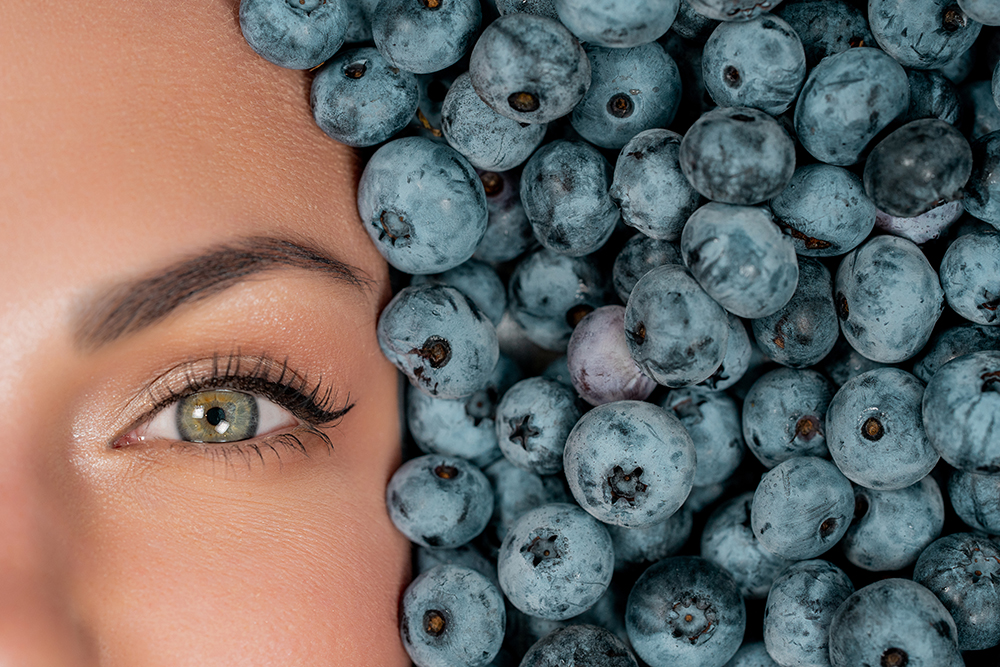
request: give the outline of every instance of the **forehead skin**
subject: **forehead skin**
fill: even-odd
[[[409,665],[399,640],[396,607],[409,576],[409,545],[392,527],[384,510],[384,485],[399,462],[396,373],[379,353],[374,332],[377,315],[390,296],[386,266],[357,220],[355,193],[358,166],[352,151],[331,141],[315,126],[308,105],[309,75],[273,66],[252,52],[239,33],[237,0],[183,0],[168,2],[90,0],[79,2],[5,2],[0,27],[0,395],[0,663],[31,665],[161,665],[272,664]],[[122,407],[156,371],[193,354],[228,353],[234,344],[288,356],[334,380],[356,405],[333,433],[333,452],[271,466],[265,475],[212,476],[192,461],[164,452],[132,453],[107,449],[111,426],[122,428]],[[303,237],[356,268],[372,282],[366,291],[334,285],[302,272],[286,271],[260,276],[204,303],[184,307],[161,324],[92,354],[73,348],[72,323],[76,308],[104,289],[243,236]]]

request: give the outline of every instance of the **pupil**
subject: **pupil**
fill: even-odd
[[[206,419],[211,426],[216,426],[225,420],[226,414],[224,409],[217,407],[213,407],[206,412]]]

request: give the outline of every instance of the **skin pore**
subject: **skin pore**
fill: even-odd
[[[384,506],[384,488],[400,459],[397,373],[379,352],[375,331],[378,313],[390,297],[387,268],[357,220],[354,192],[358,173],[354,154],[317,130],[308,107],[308,74],[279,68],[254,55],[239,33],[237,0],[125,3],[98,0],[76,3],[14,3],[4,9],[0,32],[0,218],[0,585],[0,665],[67,665],[408,665],[398,634],[397,603],[409,579],[409,544],[391,525]],[[308,413],[281,406],[292,392],[253,393],[274,417],[251,442],[182,444],[161,428],[155,406],[188,393],[190,380],[248,374],[255,389],[279,380],[334,411],[351,408],[327,425],[311,424]]]

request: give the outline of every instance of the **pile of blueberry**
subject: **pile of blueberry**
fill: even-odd
[[[359,148],[366,161],[357,196],[360,219],[394,272],[398,290],[377,324],[380,348],[409,379],[406,413],[412,456],[392,477],[385,496],[392,521],[416,546],[417,575],[400,604],[401,637],[416,666],[900,667],[1000,665],[1000,211],[1000,1],[984,0],[242,0],[239,20],[250,45],[280,66],[315,70],[311,101],[316,122],[333,139]]]

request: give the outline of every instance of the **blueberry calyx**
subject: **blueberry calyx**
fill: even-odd
[[[785,334],[783,330],[784,326],[788,323],[786,317],[780,317],[773,327],[776,335],[772,342],[780,349],[785,349]]]
[[[837,531],[838,522],[835,517],[830,517],[825,519],[820,526],[820,536],[822,539],[826,539],[833,535]]]
[[[551,535],[544,539],[540,536],[536,536],[530,543],[522,548],[522,553],[530,553],[533,558],[533,567],[539,566],[542,562],[552,560],[557,560],[562,557],[555,545],[557,539],[557,535]]]
[[[635,506],[635,498],[638,493],[645,492],[649,486],[638,480],[643,473],[643,469],[639,467],[634,468],[631,472],[627,472],[620,466],[616,465],[613,469],[611,474],[607,479],[612,499],[610,504],[615,505],[619,499],[627,501],[631,506]]]
[[[588,304],[578,304],[567,310],[566,317],[566,322],[571,328],[575,328],[583,318],[594,310],[594,308]]]
[[[842,320],[846,321],[849,316],[849,306],[846,297],[842,292],[838,292],[837,297],[836,305],[838,317]]]
[[[473,425],[478,426],[484,419],[491,418],[495,415],[496,405],[498,397],[497,390],[491,386],[486,389],[475,392],[466,402],[465,409],[466,414],[473,419]]]
[[[520,91],[511,94],[508,98],[508,104],[514,110],[523,113],[528,113],[537,111],[540,106],[539,98],[531,92]]]
[[[870,417],[862,424],[861,433],[864,438],[870,441],[878,441],[884,436],[884,427],[878,419],[874,417]]]
[[[880,667],[905,667],[908,663],[908,655],[904,650],[897,648],[889,648],[882,654],[880,662]]]
[[[855,498],[855,506],[854,515],[852,521],[852,525],[855,525],[861,521],[867,513],[869,508],[869,502],[866,496],[859,493]]]
[[[352,79],[360,79],[367,73],[367,60],[359,60],[345,65],[343,69],[343,72],[346,77]]]
[[[953,33],[968,26],[968,18],[958,4],[953,4],[945,8],[942,14],[942,28],[949,33]]]
[[[421,358],[426,360],[432,368],[437,369],[444,367],[451,360],[451,346],[447,340],[438,336],[429,336],[425,341],[420,349],[412,351]]]
[[[454,479],[459,476],[460,470],[456,467],[443,464],[435,467],[434,472],[436,476],[442,479],[449,480]]]
[[[484,172],[480,177],[485,193],[487,197],[494,197],[500,194],[504,188],[504,180],[497,172]]]
[[[853,36],[848,42],[849,46],[852,48],[862,47],[866,45],[863,37]]]
[[[670,623],[673,627],[672,634],[675,639],[685,638],[692,645],[697,644],[699,639],[706,639],[712,635],[718,619],[715,610],[710,604],[695,597],[690,597],[674,604],[669,613]]]
[[[540,435],[541,433],[540,429],[530,425],[531,414],[527,414],[519,419],[515,418],[510,420],[510,427],[513,429],[508,439],[512,442],[519,443],[526,452],[528,448],[528,440],[533,437]]]
[[[610,98],[607,104],[607,110],[610,115],[616,118],[623,119],[630,117],[634,110],[634,104],[631,98],[627,94],[619,93]]]
[[[644,343],[646,336],[646,331],[644,323],[640,322],[636,326],[634,330],[627,330],[626,332],[631,342],[640,347]]]
[[[420,0],[425,8],[431,10],[438,10],[441,6],[443,4],[443,0]]]
[[[409,241],[411,228],[402,215],[395,214],[384,210],[380,214],[378,220],[378,227],[380,227],[378,240],[381,241],[387,237],[394,248],[398,239]]]
[[[1000,371],[993,371],[982,374],[980,378],[983,382],[981,391],[992,391],[1000,393]]]
[[[723,81],[731,88],[736,88],[740,86],[742,81],[739,71],[731,65],[727,65],[723,71]]]
[[[789,225],[776,221],[784,233],[790,236],[794,239],[802,241],[807,249],[814,250],[826,249],[832,246],[831,242],[809,236]]]
[[[425,612],[423,619],[423,628],[425,633],[434,637],[438,637],[442,635],[446,629],[447,623],[445,616],[438,610],[432,609]]]
[[[795,428],[795,438],[800,438],[807,441],[811,440],[817,435],[821,433],[821,425],[818,419],[812,415],[807,415],[800,418],[797,422]]]

